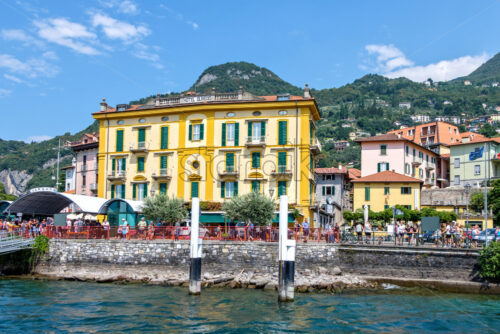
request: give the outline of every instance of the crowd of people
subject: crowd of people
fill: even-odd
[[[25,237],[35,237],[49,230],[51,226],[54,226],[54,221],[52,218],[42,219],[43,220],[35,219],[24,220],[18,219],[12,219],[14,220],[6,219],[0,219],[0,231],[19,234]]]

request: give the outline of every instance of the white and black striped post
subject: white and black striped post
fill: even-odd
[[[288,302],[294,300],[294,282],[295,260],[295,252],[296,244],[295,240],[288,240],[288,197],[285,195],[280,196],[279,219],[279,272],[278,295],[279,301]]]
[[[190,250],[190,262],[189,285],[189,294],[194,295],[199,295],[201,291],[201,265],[202,245],[201,240],[199,237],[199,221],[200,209],[199,198],[192,198],[191,209],[191,227]]]

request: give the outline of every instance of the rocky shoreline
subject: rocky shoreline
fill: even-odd
[[[119,282],[124,283],[137,283],[170,286],[188,286],[188,272],[171,267],[139,266],[118,266],[114,265],[106,266],[85,265],[87,266],[62,265],[55,267],[41,265],[37,267],[33,274],[35,278],[39,278],[82,281],[105,283]],[[312,270],[297,271],[295,275],[295,291],[300,292],[312,292],[324,290],[334,292],[340,292],[347,289],[374,288],[380,286],[378,282],[367,280],[351,274],[343,274],[338,266],[329,269],[318,266],[317,270]],[[208,268],[203,271],[202,288],[239,288],[277,290],[278,272],[269,273],[247,270],[220,272],[212,271]]]

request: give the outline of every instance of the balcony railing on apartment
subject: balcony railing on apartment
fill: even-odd
[[[94,183],[90,184],[90,190],[93,191],[97,191],[97,183]]]
[[[320,153],[322,149],[321,144],[317,138],[311,138],[310,141],[310,149],[314,154],[318,154]]]
[[[108,175],[108,180],[124,180],[126,177],[126,172],[122,170],[112,170]]]
[[[152,173],[152,178],[156,180],[169,180],[172,178],[171,171],[167,168],[162,168],[157,171]]]
[[[238,175],[238,171],[236,170],[235,166],[226,166],[224,170],[223,171],[219,171],[219,176],[223,177],[227,177],[236,176]]]
[[[250,136],[249,138],[248,136],[246,143],[245,142],[246,147],[265,147],[266,145],[265,140],[265,136]]]
[[[278,165],[277,169],[276,170],[272,170],[271,173],[272,176],[281,177],[291,177],[292,175],[293,174],[291,169],[287,169],[287,166],[285,165]]]
[[[423,159],[419,157],[414,157],[412,164],[415,165],[421,165],[422,163],[422,161]]]
[[[134,153],[145,152],[147,152],[148,151],[147,144],[145,141],[141,141],[134,144],[130,145],[130,151]]]

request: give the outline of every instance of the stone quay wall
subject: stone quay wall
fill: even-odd
[[[355,275],[423,279],[443,279],[467,281],[477,277],[476,271],[478,252],[452,249],[382,247],[378,246],[345,246],[333,244],[298,243],[296,251],[296,272],[305,273],[318,272],[318,267],[325,272],[337,267],[344,273]],[[54,269],[58,267],[102,267],[110,269],[114,267],[144,268],[144,270],[163,270],[175,270],[187,273],[189,269],[189,241],[167,241],[161,240],[149,241],[93,240],[59,240],[53,239],[50,243],[50,251],[39,266]],[[210,241],[203,243],[202,269],[217,273],[247,271],[272,274],[278,272],[278,244],[258,242],[218,242]]]

